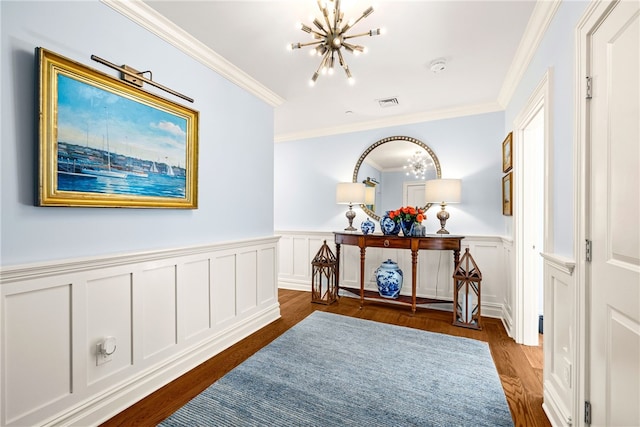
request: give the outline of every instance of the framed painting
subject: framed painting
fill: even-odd
[[[508,216],[512,216],[512,198],[513,194],[512,189],[512,172],[507,173],[502,179],[502,197],[503,215]]]
[[[198,112],[175,103],[42,48],[38,48],[39,76],[39,173],[38,205],[43,206],[68,206],[146,208],[197,208],[198,146]]]
[[[512,132],[510,132],[505,139],[502,144],[502,158],[503,172],[509,172],[512,168]]]

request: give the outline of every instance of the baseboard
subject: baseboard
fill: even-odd
[[[542,407],[550,422],[553,427],[560,427],[571,426],[573,422],[570,411],[568,410],[560,399],[559,394],[555,391],[554,387],[546,381],[543,387],[543,402]]]
[[[297,280],[279,278],[278,283],[278,288],[291,290],[311,292],[311,284],[306,281],[295,281]]]
[[[509,337],[513,338],[512,327],[513,329],[513,321],[511,317],[506,309],[505,305],[502,305],[501,315],[499,316],[502,321],[504,327]]]
[[[280,318],[279,304],[277,302],[271,306],[210,338],[141,374],[104,392],[100,395],[62,413],[42,424],[44,426],[75,425],[97,425],[111,418],[140,400],[209,359],[272,322]]]

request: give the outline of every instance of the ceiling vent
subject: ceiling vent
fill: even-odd
[[[385,108],[397,106],[399,105],[399,100],[395,97],[390,97],[392,98],[378,99],[379,106],[382,108]]]

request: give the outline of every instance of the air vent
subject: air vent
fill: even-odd
[[[379,99],[378,100],[379,106],[382,108],[394,107],[399,105],[399,100],[395,97],[391,97],[393,98]]]

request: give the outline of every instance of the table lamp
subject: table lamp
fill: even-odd
[[[459,203],[461,199],[461,179],[435,179],[433,180],[426,181],[425,186],[426,203],[440,203],[441,207],[441,211],[438,212],[437,217],[440,221],[441,229],[437,231],[437,234],[450,234],[445,228],[446,222],[450,215],[446,212],[445,208],[448,203]]]
[[[352,224],[356,214],[352,209],[353,204],[361,204],[365,202],[365,185],[361,183],[348,182],[338,183],[336,189],[336,204],[349,204],[349,210],[345,213],[349,223],[349,225],[344,231],[356,231]]]

